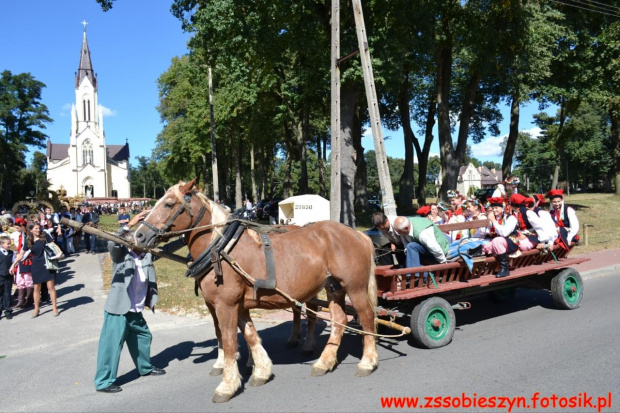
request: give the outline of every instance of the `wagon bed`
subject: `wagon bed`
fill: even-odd
[[[516,287],[532,288],[549,290],[556,306],[562,309],[575,309],[580,306],[583,296],[583,282],[579,272],[571,267],[590,260],[588,257],[569,258],[573,246],[567,251],[558,246],[553,247],[543,251],[536,249],[524,252],[519,257],[509,258],[510,275],[502,278],[495,278],[500,265],[495,257],[477,257],[473,259],[473,266],[471,272],[463,260],[441,264],[435,264],[412,268],[398,268],[388,265],[377,266],[375,272],[379,305],[377,309],[377,317],[389,318],[389,322],[382,320],[381,324],[404,330],[393,321],[408,317],[414,342],[424,348],[435,348],[447,345],[452,339],[455,328],[455,309],[468,309],[471,305],[461,300],[487,292],[494,301],[503,301],[512,297]],[[443,232],[489,226],[489,220],[439,226]],[[425,281],[423,276],[424,272],[430,274]]]

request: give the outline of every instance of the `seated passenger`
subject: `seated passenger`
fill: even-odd
[[[392,224],[396,218],[395,216],[388,217],[382,212],[374,212],[371,218],[371,221],[374,227],[378,229],[385,237],[389,241],[389,245],[383,245],[380,247],[385,247],[390,249],[391,253],[388,257],[391,260],[383,261],[381,262],[389,265],[394,263],[395,258],[398,265],[404,265],[405,261],[404,245],[401,237],[394,229]]]
[[[474,221],[479,220],[487,220],[487,215],[482,210],[479,200],[474,197],[466,201],[466,206],[465,210],[466,222]],[[489,227],[480,227],[478,228],[474,228],[467,230],[463,230],[467,233],[462,235],[464,237],[483,239],[489,237]]]
[[[430,213],[428,217],[434,224],[439,225],[444,224],[445,222],[445,215],[444,211],[439,208],[438,204],[434,203],[430,203]]]
[[[406,244],[406,268],[421,267],[421,257],[437,263],[443,263],[447,262],[446,255],[449,245],[444,233],[428,219],[424,217],[408,217],[398,216],[394,223],[394,228],[401,236],[412,241]],[[424,273],[424,280],[426,281],[426,273]]]
[[[487,244],[483,247],[483,251],[487,254],[494,254],[500,265],[500,270],[496,277],[501,278],[509,275],[509,270],[508,255],[516,252],[519,250],[526,251],[532,249],[535,245],[528,238],[523,235],[519,234],[518,228],[519,222],[517,216],[513,213],[505,214],[504,202],[504,198],[489,198],[491,212],[488,217],[491,221],[492,225],[490,229],[491,242]],[[515,194],[511,196],[511,204],[510,209],[516,211],[521,207],[524,201],[525,197],[519,194]]]
[[[538,243],[536,248],[540,249],[552,247],[558,236],[555,224],[549,212],[539,207],[540,204],[544,205],[545,201],[543,196],[538,194],[533,197],[527,197],[524,203],[525,208],[522,208],[521,213],[527,226],[536,233]]]
[[[579,242],[579,236],[577,235],[579,228],[579,222],[575,210],[571,207],[565,205],[563,195],[564,197],[563,189],[555,189],[547,192],[547,196],[550,200],[552,207],[550,211],[551,216],[555,223],[558,229],[559,239],[565,242],[560,242],[560,246],[563,243],[567,244],[563,248],[568,249],[572,241],[576,244]]]

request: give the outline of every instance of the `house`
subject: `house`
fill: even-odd
[[[457,191],[462,194],[469,195],[470,193],[470,188],[476,188],[471,190],[472,191],[485,188],[493,188],[498,184],[503,183],[502,175],[502,171],[481,166],[477,168],[470,162],[466,167],[464,165],[460,168],[457,180]]]

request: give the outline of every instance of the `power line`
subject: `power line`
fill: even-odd
[[[600,10],[590,7],[584,7],[573,4],[568,3],[557,0],[550,0],[550,1],[570,7],[572,7],[588,11],[590,11],[598,13],[612,17],[620,18],[620,14],[613,14],[606,12],[610,10]],[[575,1],[577,0],[572,0]]]
[[[601,5],[599,6],[593,6],[598,8],[603,9],[607,8],[608,10],[613,12],[615,11],[619,12],[620,11],[620,7],[616,6],[612,6],[604,3],[592,0],[585,0],[587,1],[579,0],[568,0],[577,3],[589,5],[592,5],[592,3]]]

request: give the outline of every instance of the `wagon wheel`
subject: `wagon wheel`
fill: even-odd
[[[495,290],[488,293],[489,298],[494,302],[498,303],[502,303],[510,301],[513,299],[516,293],[516,288],[506,288],[499,290]]]
[[[551,281],[551,292],[553,300],[556,306],[561,309],[575,309],[580,307],[583,296],[583,280],[579,273],[574,268],[566,268],[559,272]]]
[[[451,306],[445,299],[438,297],[431,297],[418,304],[412,311],[410,323],[413,337],[415,343],[425,348],[438,348],[449,344],[452,340],[455,328],[455,313]]]

